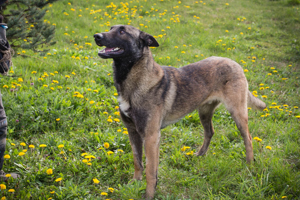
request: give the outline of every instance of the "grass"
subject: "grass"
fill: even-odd
[[[122,1],[68,1],[63,0],[50,5],[44,22],[56,25],[56,45],[50,47],[50,51],[44,56],[30,51],[19,49],[13,59],[14,64],[10,74],[14,77],[1,77],[0,87],[7,117],[9,122],[6,155],[4,170],[8,172],[19,172],[21,179],[1,183],[0,197],[14,199],[141,199],[146,187],[145,177],[141,182],[128,183],[133,175],[133,158],[126,129],[120,121],[116,92],[113,83],[111,61],[98,58],[93,36],[97,32],[107,31],[112,24],[129,24],[155,36],[160,44],[159,48],[152,49],[155,60],[160,64],[178,67],[201,60],[210,56],[219,56],[228,57],[238,62],[244,68],[249,84],[249,89],[268,104],[268,109],[262,112],[249,110],[249,128],[253,138],[255,161],[251,166],[245,163],[245,148],[241,137],[232,119],[223,106],[216,110],[213,121],[216,134],[205,157],[197,157],[193,155],[203,142],[203,130],[196,112],[192,113],[179,122],[166,128],[162,132],[160,153],[159,180],[155,199],[298,199],[300,195],[300,134],[299,64],[300,54],[299,43],[300,19],[299,4],[284,0],[272,1],[245,0],[237,1],[230,0],[180,1],[163,0],[159,1],[140,0]]]

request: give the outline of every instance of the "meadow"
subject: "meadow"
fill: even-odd
[[[16,172],[22,175],[20,179],[0,183],[0,199],[121,199],[141,199],[145,191],[146,183],[144,175],[143,181],[128,184],[134,173],[133,159],[127,131],[120,119],[116,92],[113,81],[112,60],[100,59],[97,54],[99,49],[92,38],[95,33],[107,31],[115,24],[129,24],[154,36],[161,46],[151,49],[155,60],[158,64],[179,67],[213,56],[229,57],[239,63],[243,68],[249,84],[249,90],[268,105],[266,110],[258,111],[249,108],[249,129],[253,139],[255,162],[250,165],[246,164],[244,144],[239,132],[230,115],[222,105],[217,109],[213,118],[215,133],[208,151],[205,156],[197,158],[194,154],[203,143],[203,131],[197,112],[193,112],[180,121],[162,130],[160,154],[159,177],[155,199],[182,199],[300,199],[300,100],[299,96],[300,58],[300,7],[298,1],[288,0],[261,1],[257,0],[205,0],[201,1],[191,0],[180,1],[164,0],[88,0],[82,1],[62,0],[48,6],[45,22],[56,26],[55,45],[46,47],[49,51],[44,55],[25,49],[16,49],[13,64],[8,77],[0,76],[0,88],[9,124],[4,167],[5,172]]]

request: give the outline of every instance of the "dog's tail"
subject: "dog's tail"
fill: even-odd
[[[250,91],[248,91],[248,95],[247,102],[248,106],[255,109],[262,110],[266,108],[266,104],[262,101],[254,96],[253,95]]]

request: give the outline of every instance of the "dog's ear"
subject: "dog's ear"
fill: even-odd
[[[159,45],[155,38],[151,35],[144,32],[141,32],[140,35],[140,39],[143,40],[146,45],[150,47],[158,47]]]

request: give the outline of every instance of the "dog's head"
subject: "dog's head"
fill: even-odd
[[[142,31],[134,27],[126,25],[116,25],[112,26],[109,32],[100,33],[94,34],[95,41],[98,46],[105,46],[104,49],[99,51],[98,54],[101,58],[113,58],[113,59],[133,57],[140,58],[142,55],[144,47],[158,47],[159,45],[153,36]]]

